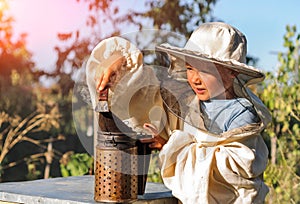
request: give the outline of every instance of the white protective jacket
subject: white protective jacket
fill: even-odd
[[[94,108],[97,102],[96,92],[97,74],[105,70],[111,55],[124,55],[127,61],[126,66],[119,72],[119,81],[110,89],[109,102],[110,110],[133,129],[138,132],[143,130],[142,125],[146,122],[154,124],[161,132],[161,136],[169,140],[160,152],[161,168],[161,173],[164,183],[180,201],[187,204],[204,203],[240,203],[244,204],[251,203],[263,203],[268,190],[263,181],[263,173],[266,167],[268,159],[268,151],[260,133],[269,121],[269,114],[267,109],[255,95],[247,89],[239,87],[235,90],[239,97],[247,97],[253,104],[262,121],[257,124],[252,124],[217,135],[190,126],[177,116],[165,106],[160,88],[160,84],[151,67],[143,66],[141,53],[131,42],[119,37],[114,37],[101,41],[93,51],[86,66],[87,81]],[[201,123],[201,118],[196,115],[191,117]]]

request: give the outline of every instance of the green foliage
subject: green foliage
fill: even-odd
[[[36,163],[29,163],[27,164],[28,172],[26,176],[26,179],[29,180],[35,180],[39,178],[41,178],[39,177],[43,174],[42,173],[41,171],[37,169],[37,167]]]
[[[284,38],[284,46],[287,50],[286,53],[279,53],[278,58],[280,65],[276,73],[267,73],[266,81],[262,92],[261,97],[272,113],[272,122],[268,127],[265,132],[270,138],[271,161],[265,173],[266,182],[270,188],[270,193],[268,197],[268,203],[300,203],[300,189],[299,185],[300,181],[300,145],[300,107],[299,103],[300,99],[300,86],[299,82],[300,78],[299,69],[299,44],[300,34],[297,34],[297,30],[295,26],[287,26]]]
[[[147,1],[146,6],[150,9],[147,11],[142,13],[138,11],[131,14],[128,14],[127,18],[131,18],[134,23],[143,27],[142,20],[140,19],[150,18],[154,22],[152,27],[157,29],[168,30],[182,34],[188,37],[194,29],[201,23],[211,21],[215,19],[211,14],[212,7],[216,4],[217,0],[205,0],[207,1],[199,0],[191,1],[175,0],[155,1]]]
[[[149,167],[147,179],[147,182],[152,182],[161,183],[163,182],[162,179],[160,172],[159,158],[158,155],[159,152],[155,151],[152,152],[154,153],[152,153]]]
[[[274,164],[270,163],[267,168],[265,172],[265,180],[267,184],[268,184],[270,188],[270,192],[267,198],[268,203],[300,203],[300,193],[299,186],[300,182],[299,171],[299,155],[300,157],[299,144],[298,147],[291,143],[288,138],[282,138],[277,141],[278,147],[278,161]]]
[[[92,174],[93,170],[93,157],[92,157],[85,153],[76,153],[76,154],[68,152],[62,158],[60,166],[62,176],[64,177],[71,176],[78,176],[83,175]]]

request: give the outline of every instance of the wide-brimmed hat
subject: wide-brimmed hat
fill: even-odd
[[[183,48],[173,46],[167,43],[156,46],[156,50],[165,52],[169,54],[173,60],[179,59],[181,60],[188,57],[198,59],[202,61],[210,62],[224,66],[239,73],[238,78],[245,84],[251,84],[259,82],[263,80],[265,76],[260,70],[252,66],[246,65],[247,43],[245,35],[239,31],[239,30],[232,26],[222,22],[211,22],[209,23],[205,23],[199,26],[192,34]],[[175,70],[180,68],[173,67]],[[176,65],[176,63],[172,63]]]

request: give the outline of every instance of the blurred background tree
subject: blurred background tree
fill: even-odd
[[[1,95],[0,106],[9,113],[14,114],[23,114],[22,116],[26,115],[34,110],[33,105],[32,107],[28,107],[32,98],[32,92],[28,88],[35,80],[32,74],[34,64],[31,59],[32,55],[26,48],[26,34],[22,34],[19,36],[14,36],[13,29],[13,18],[6,13],[9,8],[6,1],[2,1],[2,8],[0,11],[0,49],[0,91]],[[17,102],[22,92],[22,99],[25,103],[20,104]]]
[[[268,142],[270,147],[270,161],[265,174],[266,181],[271,190],[268,199],[269,203],[300,203],[300,116],[300,86],[299,82],[300,78],[299,71],[299,43],[300,35],[297,31],[297,27],[293,26],[287,25],[283,41],[283,46],[287,51],[278,53],[279,68],[274,72],[268,72],[266,79],[263,85],[263,91],[260,93],[263,100],[271,112],[272,116],[272,122],[265,132],[265,138]]]
[[[32,84],[37,81],[32,73],[34,65],[33,61],[31,60],[32,54],[26,49],[26,33],[16,37],[13,32],[13,18],[6,13],[9,8],[6,1],[1,1],[2,8],[0,11],[0,85],[0,103],[1,111],[0,134],[0,142],[1,157],[0,162],[1,180],[4,180],[6,174],[9,181],[13,176],[10,176],[9,171],[5,169],[11,166],[12,162],[24,159],[24,155],[19,148],[19,150],[14,149],[15,152],[12,156],[11,151],[12,146],[9,143],[15,139],[15,135],[11,135],[14,131],[17,132],[21,127],[18,128],[19,122],[28,115],[35,111],[37,101],[32,89]],[[14,177],[17,179],[25,179],[26,165],[23,165]],[[23,155],[20,157],[17,155]]]
[[[8,1],[1,0],[0,19],[0,125],[0,181],[13,181],[43,178],[60,175],[59,164],[59,160],[63,153],[69,149],[77,149],[83,151],[80,143],[77,138],[73,127],[70,125],[72,120],[71,113],[71,101],[66,101],[66,94],[62,93],[62,88],[55,85],[49,89],[45,88],[39,81],[41,74],[36,68],[31,55],[26,46],[26,35],[25,33],[18,36],[14,35],[13,25],[14,21],[13,17],[8,14],[9,6]],[[65,108],[70,111],[61,114]]]

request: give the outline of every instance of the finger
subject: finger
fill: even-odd
[[[151,132],[153,135],[157,135],[158,133],[158,132],[155,126],[151,124],[147,123],[145,123],[143,127],[147,130]]]
[[[99,77],[99,79],[94,79],[97,80],[98,80],[98,85],[97,83],[96,90],[102,91],[100,90],[99,90],[101,83],[103,79],[104,74],[102,72]]]
[[[123,66],[125,59],[125,57],[123,56],[119,58],[111,65],[111,68],[116,71],[117,70],[118,70]]]
[[[103,76],[99,87],[98,90],[101,91],[106,87],[110,79],[110,77],[112,72],[108,70],[104,73],[104,74]]]
[[[162,146],[166,144],[167,141],[163,138],[159,136],[157,136],[154,138],[157,142],[158,143]]]
[[[151,143],[155,142],[155,139],[153,138],[141,138],[140,141],[142,143]]]
[[[156,149],[161,150],[162,149],[162,145],[160,143],[156,142],[149,144],[149,147],[152,149]]]

